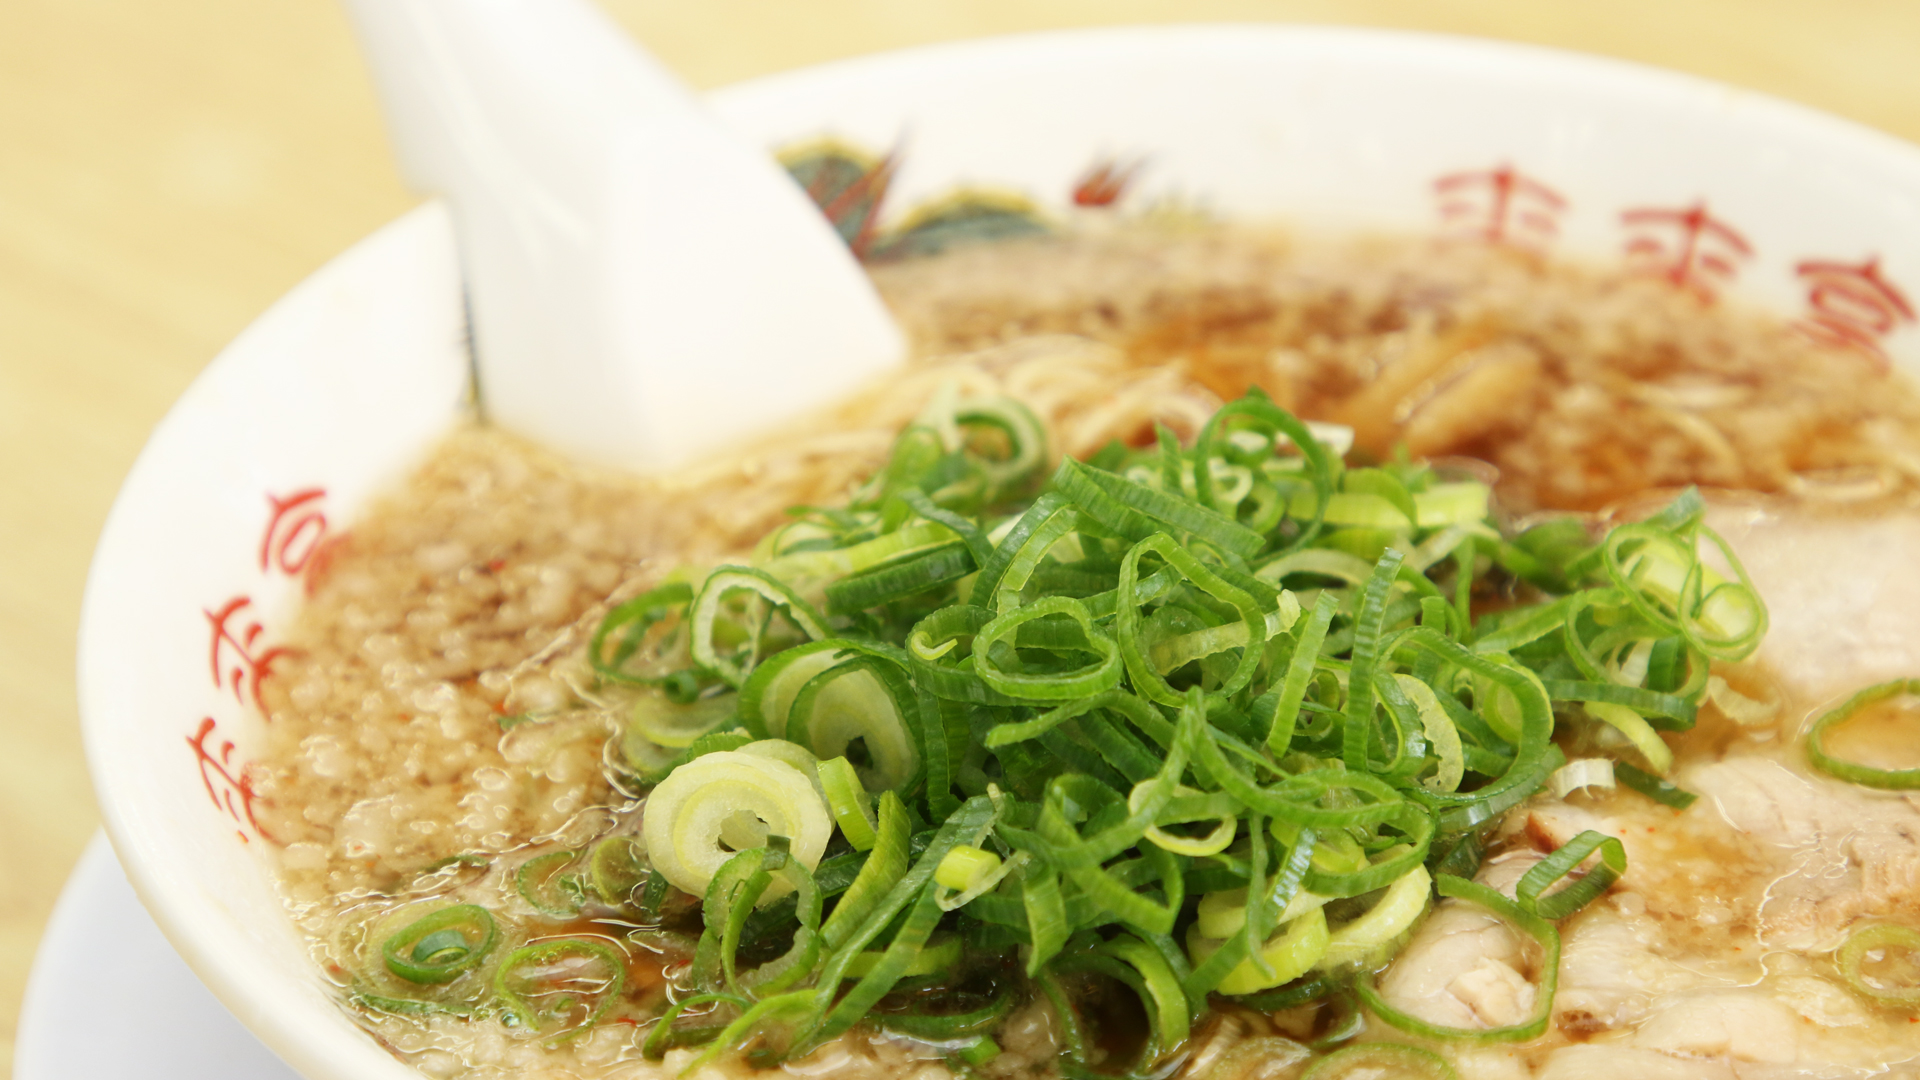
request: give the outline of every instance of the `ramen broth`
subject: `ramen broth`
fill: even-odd
[[[1867,356],[1817,346],[1767,319],[1639,280],[1477,247],[1384,242],[1312,244],[1258,231],[1142,229],[987,244],[874,268],[875,279],[915,341],[915,360],[886,383],[725,458],[669,478],[645,479],[585,468],[481,425],[457,428],[399,488],[369,508],[315,569],[284,660],[264,686],[270,744],[257,784],[286,899],[321,968],[360,1023],[393,1053],[430,1076],[666,1077],[695,1060],[697,1046],[647,1058],[641,1047],[664,1008],[686,997],[700,898],[664,889],[646,910],[606,899],[646,877],[638,846],[595,860],[550,856],[641,831],[645,790],[623,757],[622,720],[597,704],[585,651],[607,611],[679,575],[746,560],[794,506],[835,507],[887,461],[899,431],[941,396],[1017,398],[1045,423],[1054,453],[1088,458],[1113,442],[1151,446],[1157,423],[1189,444],[1218,407],[1254,386],[1297,415],[1352,430],[1350,460],[1433,459],[1492,484],[1499,516],[1519,525],[1570,510],[1596,526],[1644,516],[1689,484],[1709,490],[1708,518],[1740,555],[1771,612],[1772,631],[1750,660],[1719,665],[1696,727],[1669,735],[1673,782],[1699,798],[1680,810],[1618,785],[1539,793],[1499,819],[1477,879],[1509,894],[1526,869],[1588,830],[1621,840],[1628,867],[1610,891],[1562,923],[1558,984],[1545,1034],[1519,1043],[1431,1042],[1327,1002],[1263,1012],[1219,997],[1163,1071],[1208,1080],[1297,1077],[1331,1037],[1428,1045],[1466,1078],[1898,1076],[1920,1052],[1916,1015],[1855,994],[1832,958],[1852,930],[1877,921],[1920,927],[1920,810],[1912,797],[1844,782],[1811,770],[1801,740],[1809,720],[1864,685],[1920,675],[1920,517],[1910,500],[1920,473],[1920,399]],[[1536,1003],[1539,951],[1478,908],[1441,899],[1377,980],[1384,1001],[1432,1025],[1493,1028],[1524,1020]],[[1053,1004],[1009,962],[929,993],[1015,996],[984,1061],[960,1060],[952,1044],[860,1026],[778,1069],[841,1078],[1055,1075],[1064,1033]],[[422,1006],[383,955],[402,930],[449,906],[485,909],[498,956],[558,941],[526,973],[450,979]],[[1883,769],[1914,766],[1915,705],[1901,697],[1843,726],[1828,748]],[[1089,982],[1082,997],[1092,1062],[1123,1067],[1146,1020],[1139,999]],[[1622,752],[1584,728],[1559,735],[1567,759]],[[532,1032],[503,1014],[501,986],[558,1026]],[[752,1055],[710,1067],[746,1072]]]

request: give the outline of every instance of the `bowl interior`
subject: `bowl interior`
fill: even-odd
[[[1059,34],[917,50],[768,78],[714,95],[715,109],[748,138],[773,148],[825,135],[896,157],[898,171],[880,214],[891,222],[962,184],[1018,193],[1054,222],[1173,201],[1231,218],[1276,219],[1323,231],[1358,229],[1447,235],[1593,259],[1618,259],[1700,293],[1741,296],[1893,366],[1920,368],[1920,337],[1907,288],[1920,289],[1920,150],[1807,110],[1688,78],[1555,52],[1432,37],[1320,29],[1217,27]],[[414,1075],[357,1031],[330,999],[272,889],[248,771],[263,738],[255,685],[276,659],[275,630],[298,599],[300,571],[351,524],[356,506],[415,462],[462,411],[468,370],[458,269],[446,213],[429,205],[366,240],[292,292],[220,355],[156,431],[117,501],[95,558],[83,615],[79,674],[87,748],[111,836],[135,886],[175,945],[226,1004],[291,1065],[317,1080]],[[1099,184],[1099,164],[1138,168],[1125,186]]]

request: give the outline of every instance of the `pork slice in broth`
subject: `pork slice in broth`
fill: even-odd
[[[1820,776],[1797,772],[1783,763],[1761,757],[1739,757],[1686,769],[1679,779],[1731,828],[1759,840],[1778,875],[1760,910],[1760,938],[1766,945],[1803,952],[1837,948],[1851,927],[1863,918],[1920,914],[1920,812],[1911,797],[1871,791]]]
[[[1716,505],[1707,520],[1734,548],[1770,610],[1771,626],[1754,659],[1771,670],[1791,695],[1810,705],[1889,679],[1920,677],[1920,512],[1909,510],[1878,514],[1830,511],[1769,502],[1751,505]]]
[[[1442,900],[1380,979],[1379,991],[1390,1004],[1429,1023],[1476,1030],[1522,1023],[1535,1013],[1537,992],[1530,976],[1538,960],[1528,955],[1528,940],[1501,919],[1478,906],[1456,900]],[[1521,850],[1488,862],[1475,880],[1511,897],[1520,878],[1541,856]]]

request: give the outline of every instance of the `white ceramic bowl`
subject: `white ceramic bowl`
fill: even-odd
[[[747,137],[773,147],[824,134],[905,153],[888,204],[894,212],[966,182],[1019,190],[1064,217],[1077,179],[1103,157],[1146,162],[1126,202],[1176,197],[1232,217],[1423,233],[1439,230],[1596,259],[1628,259],[1683,286],[1739,295],[1904,368],[1920,367],[1920,334],[1909,299],[1920,291],[1920,149],[1802,108],[1693,79],[1558,52],[1414,35],[1280,27],[1222,26],[1070,33],[922,49],[776,76],[714,94],[713,105]],[[297,599],[297,574],[325,537],[343,528],[370,493],[397,479],[458,416],[466,382],[459,281],[446,214],[428,205],[375,234],[290,293],[216,359],[152,436],[114,508],[95,559],[85,603],[79,669],[85,739],[109,832],[135,887],[189,964],[260,1038],[313,1080],[395,1080],[414,1075],[347,1021],[314,971],[264,872],[246,769],[262,739],[251,682],[272,661],[276,629]]]

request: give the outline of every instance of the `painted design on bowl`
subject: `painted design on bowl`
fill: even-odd
[[[1432,183],[1443,234],[1532,251],[1545,250],[1559,235],[1559,220],[1569,207],[1568,200],[1555,189],[1504,162],[1491,168],[1462,171],[1439,176]]]
[[[1884,276],[1878,253],[1856,265],[1826,260],[1808,260],[1797,263],[1796,274],[1807,289],[1807,312],[1794,323],[1797,329],[1821,342],[1862,352],[1872,357],[1883,372],[1889,369],[1891,362],[1881,343],[1886,336],[1905,325],[1917,323],[1915,309],[1903,292]]]
[[[213,687],[232,696],[241,713],[267,717],[260,686],[280,660],[298,651],[271,643],[265,619],[254,599],[256,589],[230,596],[221,604],[201,609],[210,627],[209,662]],[[267,493],[268,517],[260,538],[257,575],[263,587],[277,577],[308,585],[326,563],[328,554],[340,538],[331,532],[325,510],[326,488],[308,485],[283,496]],[[253,808],[260,797],[255,787],[253,762],[236,755],[237,743],[219,733],[220,720],[206,715],[188,739],[203,784],[215,808],[235,820],[239,840],[250,843],[249,833],[271,840],[256,818]]]
[[[202,783],[215,808],[231,817],[240,827],[234,833],[243,844],[251,842],[247,829],[264,838],[271,839],[255,818],[254,806],[259,797],[255,790],[250,763],[235,762],[236,742],[223,737],[217,738],[218,724],[214,718],[205,716],[194,734],[185,740],[194,753]]]
[[[1685,208],[1642,207],[1623,210],[1619,217],[1626,232],[1625,257],[1629,270],[1660,278],[1708,303],[1715,298],[1720,287],[1734,282],[1741,264],[1754,256],[1753,246],[1739,230],[1712,215],[1704,198]]]
[[[878,225],[887,190],[899,159],[898,150],[881,155],[835,140],[816,140],[784,148],[776,154],[862,262],[876,262],[935,254],[961,244],[1044,234],[1053,231],[1032,201],[1016,192],[964,187],[912,208],[895,227],[883,228]]]
[[[908,209],[892,228],[880,224],[890,185],[902,161],[898,148],[882,155],[834,138],[790,144],[777,155],[862,261],[873,262],[935,254],[963,244],[1042,234],[1056,230],[1036,199],[1014,191],[964,187]],[[1440,238],[1487,243],[1543,256],[1557,241],[1574,204],[1558,188],[1508,161],[1445,172],[1429,181]],[[1758,254],[1745,232],[1713,212],[1704,196],[1686,205],[1640,205],[1618,210],[1623,265],[1629,272],[1662,280],[1712,304]],[[1883,339],[1920,321],[1906,293],[1886,275],[1876,252],[1857,263],[1812,255],[1796,263],[1795,273],[1805,291],[1805,310],[1789,324],[1822,344],[1862,353],[1884,372],[1891,365]],[[1150,157],[1143,154],[1124,158],[1108,155],[1094,160],[1073,182],[1065,200],[1070,209],[1114,209],[1133,190]]]

